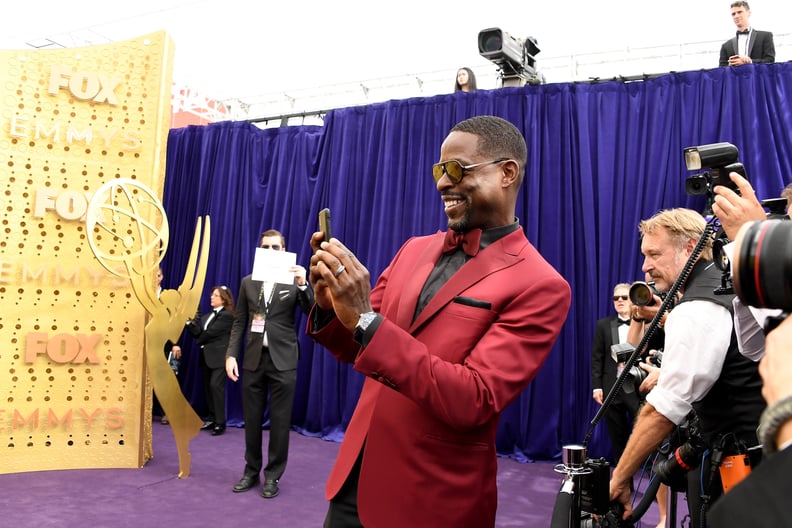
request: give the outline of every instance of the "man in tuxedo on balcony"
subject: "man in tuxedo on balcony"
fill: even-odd
[[[753,63],[775,63],[775,50],[772,32],[755,30],[750,26],[749,21],[751,12],[747,1],[736,1],[731,4],[731,16],[737,28],[737,34],[722,44],[720,52],[719,66],[738,66]]]

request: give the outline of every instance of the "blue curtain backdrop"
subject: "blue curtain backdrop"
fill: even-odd
[[[637,222],[661,209],[682,206],[704,211],[704,197],[685,194],[683,147],[726,141],[735,144],[760,199],[777,197],[784,185],[792,180],[792,64],[783,63],[670,74],[638,83],[552,84],[410,99],[330,111],[323,127],[304,126],[262,130],[246,122],[229,122],[171,130],[168,143],[164,203],[170,221],[171,243],[163,263],[167,288],[180,284],[198,215],[211,216],[210,263],[201,308],[207,310],[210,285],[228,285],[235,295],[241,278],[250,272],[260,232],[271,227],[285,233],[288,250],[298,253],[298,262],[307,267],[310,256],[308,239],[315,230],[318,209],[331,207],[334,234],[354,251],[376,279],[406,238],[445,229],[445,217],[430,172],[444,137],[455,123],[475,115],[498,115],[514,123],[525,134],[530,158],[516,212],[530,240],[571,285],[573,294],[571,311],[554,350],[534,382],[504,413],[498,436],[498,452],[522,460],[558,458],[563,444],[582,442],[598,409],[591,397],[590,350],[596,319],[612,313],[611,291],[615,283],[642,279]],[[347,365],[342,365],[300,332],[301,356],[292,424],[302,433],[340,440],[353,410],[364,379]],[[204,406],[196,343],[187,335],[180,340],[186,356],[180,375],[184,392],[200,413]],[[604,423],[598,425],[588,447],[590,456],[611,456]],[[228,382],[229,423],[242,423],[239,383]]]

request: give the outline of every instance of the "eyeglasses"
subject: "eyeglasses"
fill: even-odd
[[[262,244],[260,247],[263,249],[272,249],[278,251],[280,250],[282,246],[277,244],[273,245],[266,244]]]
[[[465,172],[479,167],[489,165],[501,163],[510,159],[508,158],[501,158],[491,161],[463,166],[459,160],[451,160],[441,163],[437,163],[432,166],[432,174],[435,181],[436,182],[442,178],[443,174],[447,174],[450,180],[455,183],[459,183],[463,177]]]
[[[614,295],[612,298],[614,302],[619,301],[624,301],[628,300],[629,296],[627,295]]]

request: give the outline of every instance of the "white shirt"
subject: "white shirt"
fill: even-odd
[[[629,330],[629,324],[630,320],[626,318],[628,324],[624,325],[625,324],[618,324],[617,329],[619,339],[619,343],[627,343],[627,337]],[[621,316],[616,319],[619,321],[624,321],[625,319],[621,319]]]
[[[657,385],[646,397],[647,401],[654,406],[658,412],[677,425],[682,423],[692,408],[692,404],[703,399],[720,376],[731,339],[732,321],[731,313],[723,306],[705,300],[694,300],[679,304],[668,315],[665,327],[665,342],[662,365]]]
[[[273,295],[273,291],[275,283],[271,281],[263,281],[263,298],[265,301],[267,307],[267,311]],[[265,325],[265,331],[262,337],[263,337],[262,346],[268,348],[269,344],[266,328]]]
[[[747,51],[749,42],[752,35],[752,30],[753,29],[749,28],[749,34],[738,34],[737,37],[738,51],[738,55],[742,56],[746,56],[748,55]]]
[[[219,313],[223,308],[222,306],[217,308],[212,310],[212,311],[207,318],[205,323],[203,329],[206,330],[211,322],[216,318]]]

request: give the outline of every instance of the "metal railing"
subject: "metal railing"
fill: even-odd
[[[228,112],[228,119],[250,121],[263,128],[299,124],[321,124],[323,115],[331,109],[363,105],[395,99],[432,96],[452,92],[457,68],[454,68],[319,87],[314,87],[246,98],[222,101]],[[592,82],[608,80],[636,80],[670,72],[708,69],[718,67],[721,40],[639,48],[628,48],[547,58],[537,57],[537,67],[548,83],[563,82]],[[496,65],[483,61],[471,66],[476,73],[478,89],[492,89],[501,87]],[[792,33],[774,35],[777,63],[792,59]]]

